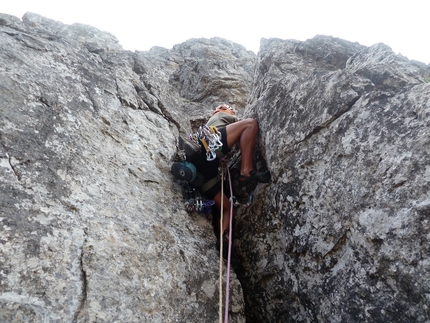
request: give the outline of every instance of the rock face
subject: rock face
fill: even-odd
[[[184,211],[181,189],[170,174],[171,158],[176,150],[176,137],[186,116],[173,118],[181,113],[177,108],[197,109],[233,95],[237,104],[242,106],[250,89],[255,56],[245,52],[242,46],[219,40],[189,42],[172,51],[156,50],[146,53],[134,53],[123,51],[114,36],[87,26],[77,25],[67,26],[33,14],[26,14],[22,19],[0,14],[0,110],[0,237],[1,245],[0,268],[0,322],[218,322],[218,255],[210,221],[200,215],[189,215]],[[197,72],[194,81],[185,85],[184,74],[192,74],[191,67],[205,70],[219,45],[224,56],[217,56],[220,77],[225,77],[225,69],[237,70],[236,75],[211,91],[211,76]],[[241,286],[233,275],[229,321],[244,322],[244,304]],[[206,87],[206,94],[197,99],[193,97],[202,91],[197,86]],[[179,102],[193,99],[192,105]],[[189,120],[182,128],[190,127]]]
[[[257,187],[258,197],[252,209],[243,211],[237,218],[237,246],[242,258],[241,278],[246,297],[248,322],[428,322],[430,315],[430,194],[430,90],[428,66],[396,55],[382,43],[368,48],[360,45],[326,37],[316,37],[305,42],[267,40],[263,42],[259,54],[250,107],[245,113],[259,120],[261,131],[261,146],[274,180],[271,184]]]
[[[165,114],[178,128],[181,133],[188,134],[193,131],[195,126],[207,120],[216,105],[227,102],[234,106],[241,113],[244,109],[251,89],[256,59],[255,53],[246,51],[244,47],[220,38],[208,39],[193,39],[181,44],[174,46],[172,50],[156,47],[146,52],[138,52],[134,55],[135,63],[134,69],[140,76],[141,82],[138,92],[147,106],[153,111]]]
[[[134,53],[122,50],[114,36],[88,26],[62,24],[31,13],[21,19],[0,14],[0,246],[0,322],[218,322],[218,255],[210,221],[203,216],[184,212],[181,188],[169,172],[178,133],[186,134],[205,121],[216,104],[227,101],[239,111],[239,116],[256,118],[261,126],[256,164],[270,168],[273,182],[255,187],[252,208],[237,207],[234,234],[239,264],[232,280],[229,322],[428,322],[430,315],[430,158],[430,67],[395,54],[383,43],[368,47],[322,35],[304,42],[271,39],[262,41],[258,57],[241,46],[222,39],[192,39],[169,50],[160,48]],[[248,196],[237,187],[239,200]]]

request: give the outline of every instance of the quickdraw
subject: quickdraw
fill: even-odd
[[[221,141],[221,134],[216,127],[204,125],[206,126],[200,126],[197,133],[190,135],[190,139],[197,143],[201,143],[206,151],[206,156],[208,161],[213,161],[216,157],[216,151],[221,151],[223,145]]]

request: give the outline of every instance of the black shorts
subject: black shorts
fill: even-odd
[[[224,128],[218,129],[221,134],[221,141],[223,145],[221,150],[224,155],[226,155],[228,154],[230,150],[227,143],[227,138],[226,127],[222,127]]]
[[[202,148],[202,152],[189,158],[188,161],[194,164],[198,173],[204,176],[204,183],[218,176],[219,174],[219,170],[220,158],[215,158],[214,160],[210,161],[207,160],[206,151]],[[212,199],[220,192],[221,188],[221,182],[219,181],[203,193],[207,199]],[[224,128],[218,129],[221,134],[221,141],[223,145],[221,150],[224,155],[227,155],[230,150],[227,143],[227,137],[226,128],[222,127]]]

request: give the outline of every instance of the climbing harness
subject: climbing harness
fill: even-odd
[[[204,200],[201,195],[200,190],[192,184],[200,178],[194,165],[186,161],[186,155],[183,155],[181,161],[173,163],[171,170],[173,175],[184,183],[184,190],[185,208],[187,212],[197,212],[207,214],[212,212],[212,207],[216,202],[212,200]],[[189,135],[189,140],[198,145],[202,145],[206,151],[206,157],[209,162],[217,158],[217,151],[221,152],[222,148],[221,134],[216,127],[206,125],[199,128],[197,132]],[[225,319],[224,323],[228,323],[228,318],[230,287],[230,271],[232,239],[233,206],[235,202],[232,193],[232,186],[230,173],[227,160],[223,158],[221,160],[221,206],[224,204],[224,191],[225,167],[227,171],[230,188],[230,212],[229,231],[227,265],[226,282],[225,313],[224,315]],[[223,234],[222,230],[223,216],[223,207],[220,209],[220,250],[219,305],[219,322],[222,323],[222,288],[223,278],[222,274],[223,264]],[[220,181],[218,176],[206,182],[208,188]],[[201,183],[199,187],[205,192],[205,183]]]
[[[227,163],[227,161],[223,159],[221,162],[221,172],[222,176],[221,183],[221,195],[220,228],[220,278],[219,276],[220,284],[220,298],[219,302],[220,306],[219,311],[220,323],[222,323],[222,275],[223,253],[223,233],[222,229],[223,217],[223,208],[224,184],[223,186],[225,172],[224,168],[226,168],[229,182],[230,196],[230,210],[229,233],[229,238],[227,263],[226,284],[225,310],[224,319],[224,323],[228,323],[228,318],[230,287],[230,269],[231,259],[232,237],[233,208],[234,200],[232,192],[232,186],[230,172]],[[227,167],[224,166],[227,165]]]
[[[221,151],[223,145],[221,141],[221,134],[216,127],[204,125],[199,127],[198,131],[195,133],[190,135],[189,139],[198,144],[201,143],[206,151],[207,160],[210,161],[214,160],[217,156],[215,151]]]

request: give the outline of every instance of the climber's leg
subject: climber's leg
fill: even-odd
[[[227,140],[228,147],[231,148],[234,144],[238,142],[240,146],[241,154],[241,169],[240,171],[241,175],[246,175],[250,173],[253,169],[253,158],[257,135],[258,133],[258,125],[256,120],[250,118],[248,119],[242,120],[226,126]]]
[[[229,230],[230,218],[230,214],[231,206],[230,201],[226,195],[224,193],[223,200],[223,205],[221,205],[221,192],[219,192],[213,199],[215,202],[216,207],[221,211],[222,208],[223,216],[223,221],[221,224],[222,231],[223,233],[228,231]]]

